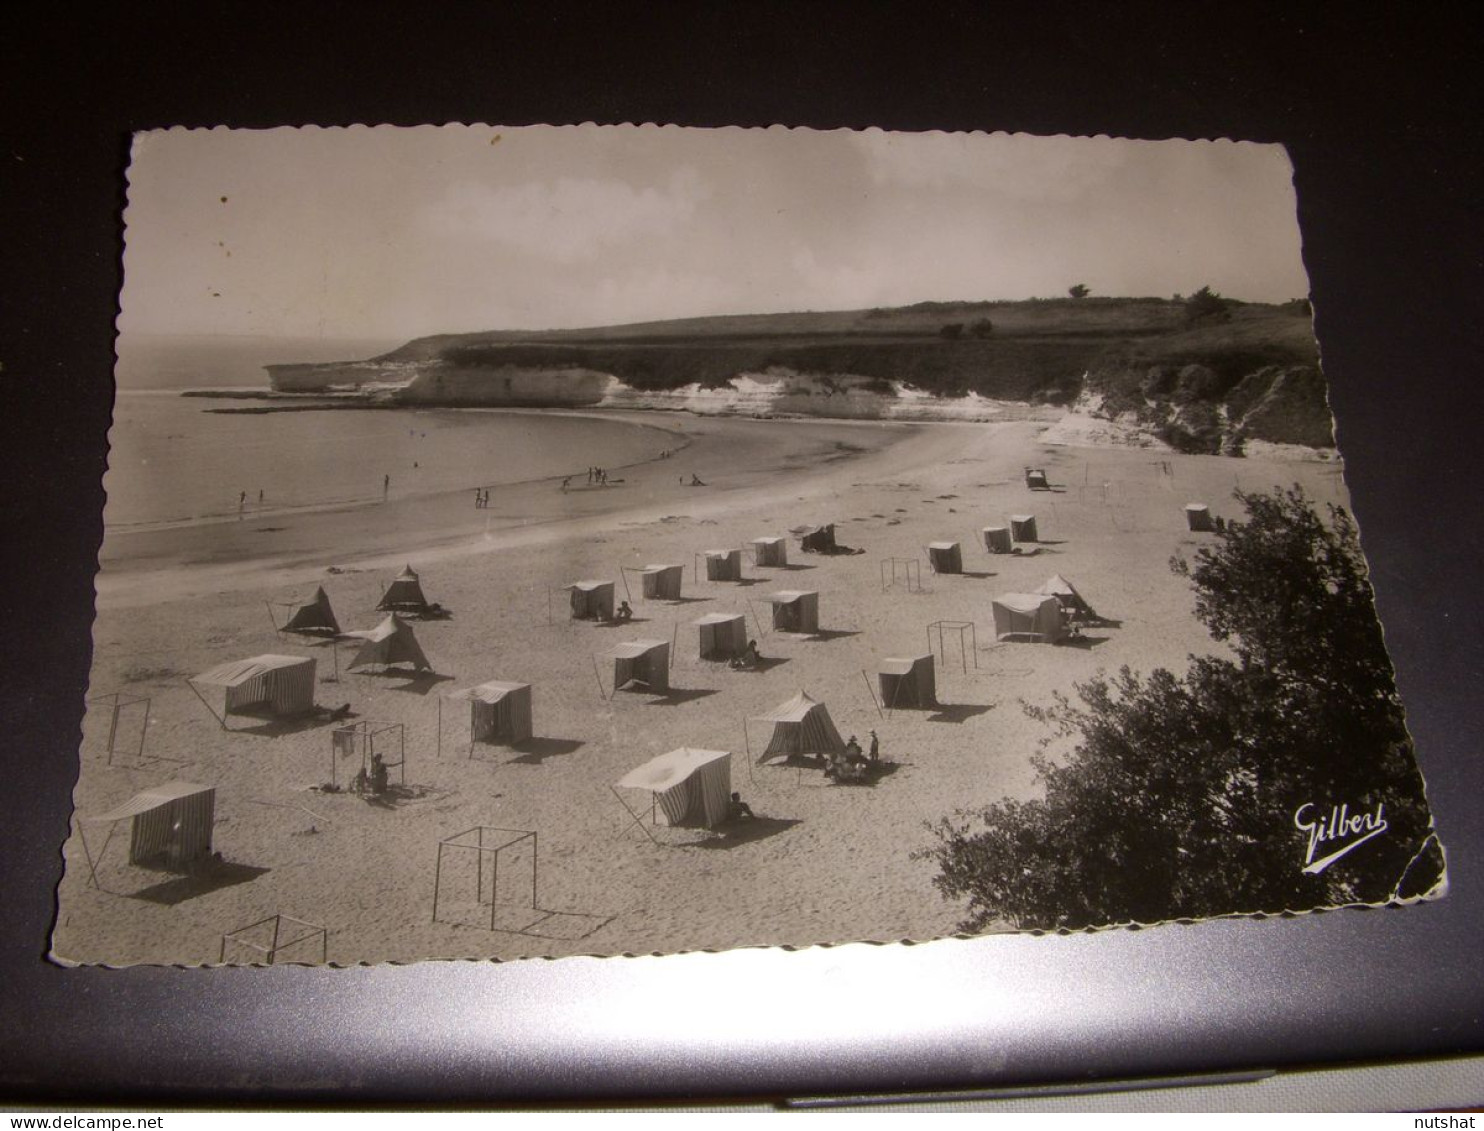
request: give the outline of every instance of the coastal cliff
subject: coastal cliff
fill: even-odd
[[[703,319],[578,331],[496,332],[417,339],[383,357],[342,363],[268,366],[273,391],[288,394],[341,392],[378,405],[680,410],[702,415],[799,416],[894,420],[989,420],[1017,416],[1100,420],[1127,442],[1191,452],[1240,454],[1249,441],[1332,448],[1332,425],[1306,305],[1227,304],[1216,318],[1191,319],[1187,302],[1151,299],[1068,299],[999,303],[928,303],[888,310]]]

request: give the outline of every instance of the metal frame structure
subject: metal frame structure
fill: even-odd
[[[481,825],[439,841],[438,845],[432,915],[432,922],[439,922],[438,909],[441,890],[441,874],[445,849],[473,851],[477,853],[476,879],[476,897],[478,902],[483,902],[483,882],[486,853],[493,856],[491,867],[492,874],[489,929],[494,931],[497,905],[500,852],[530,840],[532,854],[530,909],[539,910],[537,903],[539,864],[538,834],[531,830],[520,830]],[[485,833],[495,833],[499,844],[485,845]],[[471,836],[476,838],[473,844],[466,840]]]
[[[399,768],[399,784],[405,785],[405,723],[395,723],[377,726],[369,720],[361,720],[335,728],[331,732],[331,784],[338,786],[336,767],[336,737],[342,734],[351,734],[355,750],[360,754],[361,772],[367,773],[371,757],[377,753],[376,746],[377,737],[392,731],[398,732],[399,760],[394,762],[382,760],[387,769]]]
[[[978,668],[977,630],[974,622],[947,620],[941,620],[927,624],[926,631],[930,653],[937,657],[941,653],[941,662],[946,665],[946,646],[944,638],[945,631],[957,631],[959,639],[962,665],[965,675],[968,670],[967,657],[972,653],[974,660],[974,669]],[[970,635],[970,647],[966,653],[964,646],[964,636],[966,630]],[[934,650],[934,634],[935,630],[937,634],[937,648]]]
[[[922,592],[921,581],[920,563],[916,558],[888,557],[880,560],[879,569],[882,591],[887,591],[897,584],[898,566],[902,567],[902,572],[904,587],[907,592]]]
[[[321,945],[321,964],[327,963],[327,931],[324,927],[282,914],[275,914],[251,924],[222,934],[218,962],[225,963],[225,954],[229,943],[245,947],[266,956],[266,965],[274,965],[279,953],[291,947],[319,938]],[[246,933],[262,927],[272,923],[272,934],[270,943],[265,946],[242,937]],[[287,941],[281,941],[281,931],[285,923],[305,929],[305,933]]]
[[[126,697],[125,693],[116,691],[87,697],[86,703],[111,701],[109,731],[106,750],[108,766],[113,764],[120,714],[126,708],[143,704],[144,713],[140,731],[138,748],[135,753],[136,760],[143,758],[152,701],[150,696],[138,696]]]

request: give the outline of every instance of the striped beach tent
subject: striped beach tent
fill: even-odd
[[[742,581],[742,555],[740,549],[725,549],[704,551],[707,581]]]
[[[1007,593],[993,599],[992,606],[997,639],[1023,639],[1054,644],[1063,635],[1063,616],[1060,604],[1055,596],[1043,594],[1029,594]]]
[[[615,587],[613,581],[581,580],[564,587],[571,593],[571,618],[604,621],[612,619],[615,606]]]
[[[694,748],[678,748],[655,758],[632,770],[616,783],[616,787],[646,791],[652,798],[654,823],[677,827],[712,828],[724,822],[729,815],[731,784],[729,752]]]
[[[1208,506],[1204,504],[1192,503],[1183,507],[1189,530],[1193,532],[1209,532],[1214,530],[1213,520]]]
[[[468,701],[471,707],[470,728],[471,741],[515,745],[531,738],[533,734],[532,689],[530,684],[510,681],[490,681],[474,687],[455,691],[446,696],[449,700]]]
[[[706,660],[720,660],[742,655],[746,651],[747,639],[745,617],[741,614],[709,613],[691,623],[699,627],[699,657]]]
[[[683,565],[651,564],[639,571],[642,582],[643,596],[647,599],[659,599],[678,600],[681,596],[683,576]]]
[[[366,666],[390,667],[401,664],[409,664],[417,670],[431,670],[431,665],[416,638],[412,628],[394,613],[388,615],[375,629],[350,632],[345,635],[359,637],[365,641],[346,668],[351,669]]]
[[[765,715],[756,716],[757,720],[772,724],[772,730],[767,746],[757,758],[759,764],[805,755],[824,755],[844,752],[845,745],[824,704],[812,698],[801,690],[797,695]]]
[[[613,677],[614,690],[633,690],[655,692],[664,692],[669,690],[669,655],[670,645],[668,641],[644,639],[623,643],[614,648],[610,654],[614,662]]]
[[[772,605],[772,627],[779,631],[805,634],[819,632],[819,595],[817,591],[786,590],[767,595],[764,599]]]
[[[961,546],[959,542],[940,541],[928,543],[927,549],[930,564],[935,574],[959,574],[963,571]]]
[[[116,824],[130,819],[131,827],[128,859],[130,864],[180,869],[210,854],[214,821],[215,788],[182,781],[173,781],[141,791],[109,812],[78,819],[85,825]],[[93,886],[97,886],[96,871],[112,837],[112,829],[97,856],[93,856],[84,836],[84,851],[88,859]]]
[[[1008,554],[1013,552],[1013,546],[1009,529],[1004,526],[988,526],[983,528],[982,533],[985,548],[988,552],[996,554]]]
[[[316,663],[315,658],[267,654],[222,664],[188,679],[187,683],[225,728],[227,715],[240,714],[291,717],[308,713],[314,709],[315,675]],[[200,692],[202,686],[220,693],[220,710]]]
[[[1010,516],[1010,528],[1013,541],[1034,543],[1038,541],[1036,519],[1034,515],[1023,514]]]
[[[787,565],[787,543],[783,537],[760,537],[751,541],[755,565],[762,567],[781,567]]]
[[[879,669],[878,678],[882,705],[889,709],[924,709],[936,706],[935,663],[932,653],[913,657],[883,659]]]

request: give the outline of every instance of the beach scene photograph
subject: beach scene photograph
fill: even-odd
[[[1412,903],[1445,895],[1448,880],[1350,510],[1313,324],[1291,166],[1281,146],[1241,142],[640,126],[454,126],[155,130],[133,137],[91,672],[51,958],[64,965],[334,964],[614,956],[1099,929]]]

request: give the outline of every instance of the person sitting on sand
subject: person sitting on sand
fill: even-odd
[[[755,819],[756,815],[748,804],[742,800],[739,792],[733,792],[730,799],[728,815],[728,820],[735,820],[743,818]]]
[[[702,481],[693,473],[691,477],[690,485],[695,486],[706,486],[706,484]]]
[[[633,617],[633,611],[627,600],[620,601],[620,603],[614,617],[615,621],[620,622],[625,622],[630,621]]]
[[[852,734],[845,747],[845,757],[852,762],[863,760],[863,751],[855,735]]]

